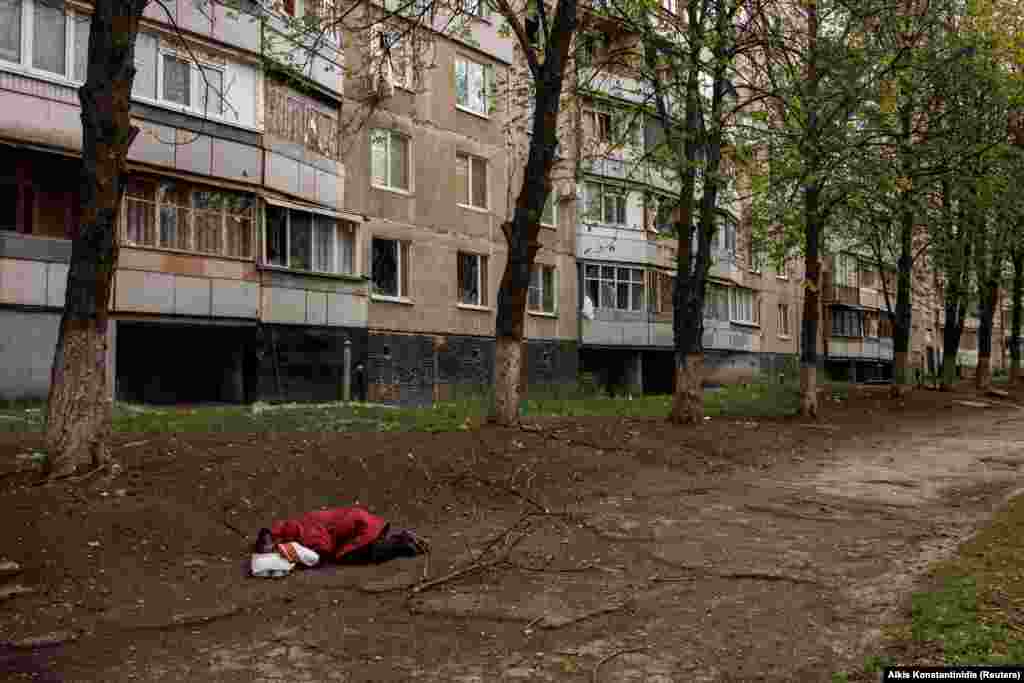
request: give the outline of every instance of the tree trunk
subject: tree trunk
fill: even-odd
[[[497,337],[496,342],[495,365],[496,370],[494,415],[496,423],[504,425],[511,425],[517,423],[521,401],[523,364],[522,366],[523,341],[510,337]]]
[[[83,165],[81,183],[81,223],[73,243],[65,300],[52,370],[46,422],[47,473],[52,478],[66,476],[78,470],[97,467],[108,461],[107,438],[110,430],[111,400],[107,377],[107,340],[109,301],[118,252],[116,231],[124,182],[125,161],[134,134],[130,116],[130,99],[134,73],[134,51],[139,19],[145,4],[129,0],[108,0],[97,2],[91,22],[86,83],[79,90],[83,128]]]
[[[1021,380],[1020,361],[1020,337],[1022,310],[1022,298],[1024,298],[1024,249],[1016,249],[1012,254],[1013,271],[1011,328],[1010,333],[1010,355],[1011,361],[1009,374],[1011,385]]]
[[[904,205],[900,218],[900,253],[897,272],[897,297],[895,314],[893,322],[894,370],[892,391],[893,397],[899,397],[906,393],[912,385],[909,364],[912,324],[912,259],[914,216],[909,206],[912,201],[909,190],[902,192]],[[909,140],[910,130],[910,111],[904,106],[905,134]]]
[[[999,288],[998,279],[992,278],[981,291],[981,311],[980,324],[978,332],[978,363],[975,379],[976,387],[980,390],[984,391],[991,388],[992,372],[992,365],[991,361],[994,318],[998,302],[998,296]]]
[[[702,388],[703,364],[704,357],[702,353],[683,355],[677,353],[675,368],[675,388],[669,422],[676,424],[699,424],[703,422],[704,408]]]
[[[512,220],[503,224],[502,228],[508,245],[508,255],[497,298],[496,325],[496,350],[494,384],[495,398],[491,418],[497,424],[508,426],[518,424],[522,379],[522,346],[525,335],[525,321],[530,275],[539,246],[540,219],[551,188],[550,178],[558,145],[558,122],[564,74],[577,22],[577,0],[559,0],[550,32],[551,40],[544,48],[544,57],[541,63],[531,62],[530,68],[535,87],[535,110],[528,156],[521,187],[515,205]]]
[[[805,190],[805,235],[806,245],[803,314],[801,325],[800,376],[800,415],[807,417],[818,417],[817,385],[816,375],[818,359],[817,348],[818,329],[820,318],[820,265],[819,250],[820,228],[818,220],[818,212],[819,188],[813,184]]]
[[[943,359],[942,374],[940,382],[940,389],[944,391],[950,391],[956,382],[957,359],[960,341],[964,323],[961,306],[958,297],[954,293],[952,300],[947,299],[945,307],[945,323],[943,329]]]

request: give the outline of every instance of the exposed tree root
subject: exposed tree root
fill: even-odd
[[[645,652],[650,648],[644,647],[633,647],[635,648],[630,648],[618,650],[603,657],[599,660],[592,671],[592,683],[599,683],[600,670],[603,665],[612,660],[622,655]]]

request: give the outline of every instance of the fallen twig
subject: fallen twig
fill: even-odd
[[[598,661],[592,672],[592,679],[593,683],[599,683],[599,674],[601,666],[615,658],[623,655],[647,651],[648,647],[636,647],[634,648],[629,648],[616,651],[607,655]]]

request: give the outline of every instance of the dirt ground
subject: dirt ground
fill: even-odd
[[[823,681],[869,654],[873,639],[927,564],[948,554],[1019,487],[1024,459],[1024,393],[1005,400],[919,390],[900,402],[888,399],[884,389],[862,388],[840,401],[826,393],[820,421],[715,418],[696,428],[678,428],[656,419],[537,419],[521,429],[429,434],[209,434],[116,436],[115,454],[124,467],[118,475],[71,485],[31,486],[30,452],[40,446],[38,435],[0,434],[0,514],[5,532],[0,557],[20,564],[20,574],[0,578],[0,679],[72,681],[403,681],[448,682],[542,681],[755,682]],[[430,539],[433,554],[372,567],[324,567],[269,581],[246,577],[248,548],[259,526],[317,507],[362,504]]]

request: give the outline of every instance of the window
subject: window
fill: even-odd
[[[667,272],[659,271],[651,271],[651,276],[649,298],[649,311],[656,313],[665,313],[673,311],[673,298],[675,287],[675,277]]]
[[[839,308],[832,308],[832,336],[859,337],[863,337],[863,315],[861,311]]]
[[[489,15],[489,7],[486,0],[461,0],[462,9],[464,13],[473,16],[486,19]]]
[[[551,227],[557,227],[557,204],[555,200],[556,193],[552,192],[547,197],[541,217],[540,222],[541,225]]]
[[[135,59],[136,73],[133,83],[133,96],[156,100],[157,96],[156,90],[157,74],[157,48],[158,42],[155,35],[143,32],[138,32],[135,50]]]
[[[554,314],[556,310],[556,288],[555,267],[547,265],[535,265],[531,271],[528,293],[528,310],[539,313]]]
[[[788,280],[789,276],[788,273],[789,262],[789,258],[783,258],[782,262],[779,264],[778,271],[776,274],[776,278],[784,280]]]
[[[613,225],[625,226],[627,222],[627,213],[626,209],[627,195],[625,190],[616,186],[590,182],[584,185],[585,193],[585,214],[590,221]]]
[[[381,48],[386,58],[390,60],[391,74],[392,81],[395,86],[410,90],[415,88],[414,58],[412,47],[413,38],[411,34],[407,33],[408,29],[404,29],[381,32]]]
[[[730,321],[735,322],[749,324],[759,324],[759,302],[753,290],[737,287],[730,289]]]
[[[466,206],[471,206],[477,208],[487,208],[487,163],[485,159],[457,152],[456,159],[456,176],[458,187],[458,204]]]
[[[834,284],[838,286],[858,287],[858,263],[856,257],[848,254],[836,254],[834,261],[835,267]]]
[[[21,62],[21,37],[22,15],[22,0],[0,0],[0,59],[13,62]]]
[[[394,189],[406,191],[410,190],[409,155],[409,139],[396,131],[378,130],[371,131],[371,150],[372,182],[374,186],[390,189]]]
[[[585,290],[596,308],[613,309],[639,312],[644,310],[645,300],[645,281],[643,269],[612,266],[585,265]]]
[[[372,242],[372,266],[373,294],[380,297],[403,298],[408,297],[409,272],[408,267],[409,257],[409,243],[397,240],[380,238],[374,238]]]
[[[171,54],[163,54],[163,81],[162,98],[167,101],[189,107],[191,94],[190,81],[190,63]]]
[[[719,285],[709,283],[706,287],[704,307],[704,318],[721,322],[728,322],[730,318],[729,305],[729,288]]]
[[[487,290],[488,276],[486,255],[458,252],[458,259],[457,272],[459,295],[459,303],[468,305],[483,306],[488,305]]]
[[[248,259],[253,257],[253,230],[255,214],[255,202],[251,196],[194,185],[181,181],[163,179],[159,180],[144,176],[131,176],[128,181],[122,214],[123,239],[126,244],[180,250],[214,255]]]
[[[763,271],[766,260],[764,252],[762,248],[752,242],[750,245],[750,271],[759,274]]]
[[[792,332],[791,327],[789,304],[780,303],[778,306],[778,335],[781,337],[790,337]]]
[[[736,225],[730,221],[726,221],[716,232],[712,245],[713,250],[719,252],[719,255],[724,255],[735,259],[736,252]]]
[[[91,24],[91,16],[75,13],[73,17],[73,38],[74,42],[73,65],[73,77],[75,81],[84,83],[86,79],[88,63],[88,46]]]
[[[204,113],[219,116],[223,114],[222,96],[223,92],[223,72],[218,69],[201,67],[199,89],[201,94],[200,107]]]
[[[24,68],[83,83],[87,66],[87,51],[90,15],[67,7],[62,0],[36,0],[28,5],[21,0],[0,0],[0,60],[17,64]]]
[[[38,69],[63,76],[66,75],[66,51],[65,47],[66,33],[66,18],[63,2],[59,0],[35,0],[33,22],[33,51],[32,66]]]
[[[265,262],[271,265],[297,270],[330,274],[354,274],[355,237],[355,227],[347,221],[341,221],[329,216],[276,206],[268,205],[265,212]]]
[[[584,110],[583,114],[584,118],[584,129],[588,135],[601,142],[610,142],[612,139],[612,115],[608,112],[592,110]]]
[[[486,117],[489,113],[489,86],[492,79],[491,72],[491,67],[462,57],[457,57],[455,61],[456,97],[458,107]]]

